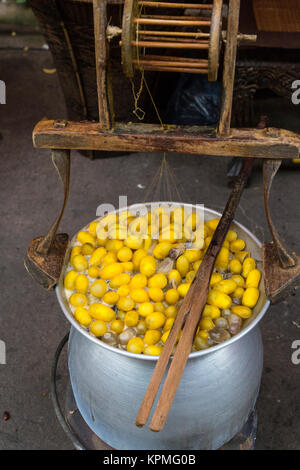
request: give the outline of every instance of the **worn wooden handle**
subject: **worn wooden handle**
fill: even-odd
[[[142,427],[146,424],[156,396],[157,394],[167,366],[178,336],[183,325],[190,308],[191,295],[192,293],[190,288],[180,308],[161,354],[158,360],[145,394],[136,419],[136,424],[138,427]]]
[[[173,402],[179,383],[192,347],[193,342],[202,311],[205,305],[208,293],[208,289],[210,276],[210,272],[205,281],[205,285],[201,286],[201,290],[200,293],[196,290],[197,295],[186,318],[185,324],[183,330],[180,340],[178,344],[172,361],[155,411],[150,425],[150,429],[155,432],[159,432],[163,427]]]

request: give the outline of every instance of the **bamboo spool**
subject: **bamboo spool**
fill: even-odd
[[[220,51],[222,23],[222,14],[223,0],[214,0],[209,4],[198,3],[194,4],[188,3],[174,3],[166,1],[144,0],[125,0],[123,13],[122,36],[120,43],[122,51],[122,62],[124,73],[132,79],[135,70],[145,70],[207,74],[209,80],[213,81],[217,80]],[[200,10],[200,14],[192,16],[183,15],[186,9]],[[194,58],[185,57],[187,51],[193,51]],[[172,10],[172,15],[165,15],[163,8]],[[151,58],[155,50],[155,59]]]

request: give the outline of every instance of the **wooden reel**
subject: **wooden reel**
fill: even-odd
[[[121,48],[122,46],[122,64],[125,75],[132,78],[136,69],[154,71],[195,73],[208,75],[208,80],[217,81],[222,33],[222,20],[223,0],[215,0],[210,4],[170,3],[165,1],[125,0],[123,15]],[[200,10],[203,16],[182,16],[184,9],[191,9]],[[158,14],[162,8],[171,9],[180,14],[170,16]],[[184,57],[186,51],[194,50],[196,58]],[[165,49],[165,54],[154,54],[148,51]]]

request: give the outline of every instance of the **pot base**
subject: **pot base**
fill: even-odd
[[[95,433],[91,429],[85,421],[80,412],[76,404],[70,381],[68,374],[68,368],[66,363],[61,366],[64,372],[62,376],[67,376],[67,382],[64,386],[59,400],[64,403],[63,410],[60,406],[58,401],[56,372],[61,352],[63,347],[66,343],[68,338],[64,339],[60,344],[56,353],[53,364],[52,384],[52,399],[54,403],[57,416],[61,424],[65,424],[69,429],[68,436],[77,450],[114,450]],[[219,450],[254,450],[257,430],[257,412],[256,407],[251,413],[247,421],[240,431],[227,443],[222,446]]]
[[[114,450],[98,436],[92,431],[84,420],[77,407],[70,383],[66,392],[65,405],[65,419],[73,433],[79,438],[83,445],[82,450]],[[247,421],[239,433],[231,440],[220,448],[219,450],[254,450],[257,428],[257,410],[255,408],[249,417]]]

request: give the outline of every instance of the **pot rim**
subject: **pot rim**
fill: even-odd
[[[157,361],[159,356],[148,355],[132,353],[107,344],[93,336],[78,323],[66,307],[65,303],[60,291],[60,281],[55,288],[56,295],[60,306],[64,314],[73,327],[87,338],[99,346],[121,355],[134,358],[139,360],[152,361]],[[206,349],[190,353],[188,359],[198,358],[214,352],[232,344],[250,332],[261,320],[270,306],[270,300],[267,299],[259,313],[256,316],[249,324],[236,335],[231,337],[229,340]],[[110,212],[115,213],[140,206],[144,206],[148,204],[156,205],[169,204],[194,208],[198,204],[183,203],[168,201],[161,201],[157,202],[152,202],[138,203]],[[233,223],[242,230],[261,248],[262,244],[253,233],[249,231],[246,227],[234,219]],[[204,212],[221,218],[222,214],[212,209],[206,208],[204,205]],[[61,275],[62,277],[63,269]]]

